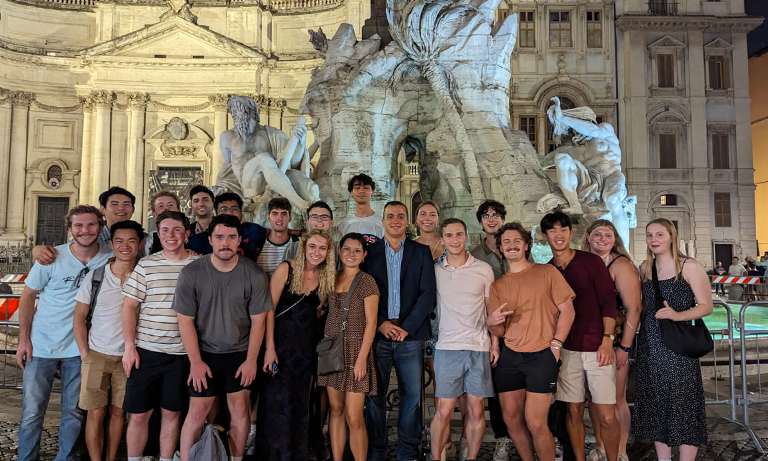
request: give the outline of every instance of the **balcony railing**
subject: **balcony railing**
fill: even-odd
[[[678,3],[669,2],[661,0],[653,1],[648,3],[648,9],[649,13],[653,15],[668,16],[678,15]]]

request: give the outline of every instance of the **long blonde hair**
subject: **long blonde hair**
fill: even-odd
[[[669,220],[665,218],[656,218],[648,223],[646,226],[646,231],[651,224],[658,224],[664,227],[670,235],[671,243],[671,252],[673,257],[675,270],[675,281],[677,281],[681,268],[681,259],[685,259],[687,257],[680,252],[678,244],[678,236],[677,231],[673,223]],[[644,271],[642,275],[644,280],[650,280],[652,277],[652,266],[654,263],[655,256],[652,251],[648,247]]]
[[[329,294],[334,290],[335,282],[335,245],[331,236],[327,231],[320,229],[314,229],[305,233],[301,238],[298,246],[294,264],[293,274],[290,286],[290,291],[295,294],[302,294],[304,291],[304,275],[306,259],[306,246],[309,239],[314,236],[320,236],[326,239],[328,247],[327,254],[325,261],[320,264],[319,271],[318,293],[321,303],[325,302]]]
[[[600,219],[593,222],[586,230],[581,246],[581,250],[591,252],[591,246],[589,242],[589,237],[594,230],[599,227],[607,227],[613,232],[615,241],[611,251],[624,256],[634,265],[634,261],[626,249],[623,241],[615,226],[610,220]]]

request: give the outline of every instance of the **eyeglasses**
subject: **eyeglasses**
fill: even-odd
[[[481,215],[482,220],[490,220],[503,219],[503,217],[501,215],[497,214],[491,214],[493,215],[486,214],[482,214],[484,215]]]
[[[218,211],[219,214],[234,213],[239,213],[241,208],[237,207],[220,207]]]
[[[309,219],[318,221],[323,222],[328,221],[332,219],[329,215],[323,215],[313,214],[308,216]]]
[[[365,252],[361,249],[357,248],[353,250],[353,249],[347,246],[343,246],[342,248],[341,246],[341,250],[347,253],[353,253],[353,255],[358,256],[363,254]]]
[[[89,267],[84,267],[78,274],[74,281],[75,286],[78,288],[80,287],[82,282],[87,274],[88,274],[90,270]]]

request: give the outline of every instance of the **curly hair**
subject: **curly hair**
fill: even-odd
[[[78,205],[69,210],[67,214],[64,219],[66,229],[71,229],[72,225],[72,218],[77,215],[84,214],[92,214],[95,216],[100,227],[106,226],[106,221],[103,215],[98,208],[88,205]]]
[[[319,236],[326,239],[328,247],[326,259],[319,267],[319,273],[318,294],[322,304],[324,303],[329,295],[335,288],[336,261],[335,260],[335,245],[331,236],[327,231],[319,229],[313,229],[306,233],[302,236],[298,246],[294,264],[293,273],[290,285],[290,291],[295,294],[300,294],[304,292],[304,276],[306,257],[306,246],[309,239],[314,236]]]

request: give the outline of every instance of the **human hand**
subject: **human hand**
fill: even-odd
[[[255,379],[258,369],[257,364],[255,360],[248,360],[244,361],[236,371],[235,379],[240,378],[240,382],[242,387],[246,387],[250,385]]]
[[[55,262],[57,256],[57,252],[53,246],[45,245],[37,245],[32,250],[32,259],[42,265],[49,265]]]
[[[379,326],[378,331],[388,339],[397,341],[401,331],[405,331],[400,328],[389,321],[385,321]]]
[[[552,353],[556,360],[557,361],[559,361],[561,356],[561,348],[556,348],[552,346],[550,346],[550,349]]]
[[[678,321],[682,320],[681,317],[681,313],[676,311],[670,307],[666,300],[664,303],[665,307],[657,311],[655,315],[655,319],[666,319],[674,321]]]
[[[207,381],[206,376],[212,378],[212,373],[209,367],[201,360],[200,361],[191,363],[189,377],[187,381],[187,385],[192,384],[195,391],[198,392],[202,392],[202,388],[207,389]]]
[[[493,344],[490,350],[490,363],[493,368],[497,365],[499,357],[500,357],[500,349],[497,343],[495,346]]]
[[[607,338],[603,338],[603,342],[597,351],[597,359],[599,367],[607,366],[612,364],[615,359],[615,354],[613,348],[612,339],[605,337]]]
[[[622,349],[618,347],[615,351],[616,367],[617,370],[621,370],[622,368],[628,364],[629,354]]]
[[[130,377],[131,372],[134,367],[137,369],[139,368],[140,362],[138,353],[134,347],[130,347],[126,346],[125,351],[123,355],[122,361],[124,370],[127,377]]]
[[[356,361],[353,373],[355,381],[361,381],[366,377],[367,373],[367,366],[366,357],[359,357]]]
[[[509,303],[503,303],[499,308],[494,311],[486,317],[486,325],[490,327],[497,326],[502,324],[506,322],[506,318],[510,315],[514,313],[514,310],[503,312],[502,311],[507,305]]]
[[[276,351],[273,347],[266,349],[265,353],[264,362],[262,370],[267,373],[272,374],[272,363],[279,363]]]
[[[16,356],[16,360],[17,364],[22,371],[25,367],[25,362],[32,362],[32,342],[28,339],[20,339],[19,343],[17,347]]]
[[[89,348],[87,345],[86,347],[80,350],[80,355],[81,361],[84,361],[86,357],[89,352]]]
[[[401,328],[397,327],[397,334],[396,338],[393,339],[400,342],[403,342],[406,338],[408,336],[408,332],[405,330]]]

